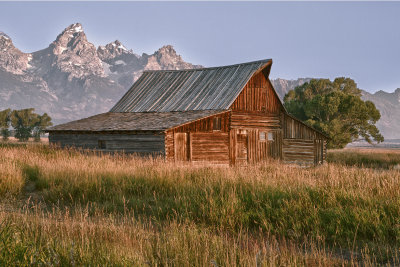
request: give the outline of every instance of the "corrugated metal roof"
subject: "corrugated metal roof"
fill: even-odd
[[[270,59],[227,66],[208,68],[184,70],[145,71],[142,75],[133,85],[130,89],[110,111],[113,112],[163,112],[178,111],[201,110],[225,110],[229,108],[253,74],[273,61]]]
[[[224,110],[205,110],[203,111],[166,112],[145,112],[141,113],[127,112],[119,113],[121,112],[111,112],[100,114],[79,120],[70,122],[52,127],[46,130],[49,132],[56,131],[135,131],[163,131],[190,122],[221,113],[228,112]]]

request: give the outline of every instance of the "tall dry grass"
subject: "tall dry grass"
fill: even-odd
[[[396,170],[382,170],[347,167],[340,164],[329,164],[315,168],[301,168],[285,165],[272,161],[246,167],[223,167],[180,165],[165,162],[161,159],[145,159],[124,155],[101,155],[91,152],[81,153],[77,151],[57,149],[42,145],[26,145],[24,146],[3,146],[0,150],[0,160],[1,170],[0,183],[7,185],[8,190],[1,190],[4,204],[0,217],[3,229],[7,229],[0,238],[7,241],[10,251],[20,251],[18,255],[9,254],[0,257],[4,262],[12,256],[24,263],[42,261],[55,261],[52,263],[106,264],[125,265],[129,263],[156,265],[198,266],[265,265],[315,265],[398,263],[398,250],[400,243],[400,172]]]

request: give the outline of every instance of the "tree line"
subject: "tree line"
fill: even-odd
[[[11,134],[10,127],[14,129],[15,133],[14,137],[21,141],[27,141],[30,137],[34,137],[34,141],[40,141],[40,137],[47,127],[52,125],[50,116],[46,113],[40,115],[34,112],[34,108],[28,108],[30,109],[13,110],[7,109],[0,111],[0,132],[2,137],[5,142],[9,138]]]

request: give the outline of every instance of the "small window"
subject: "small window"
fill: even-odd
[[[98,148],[101,149],[106,149],[106,144],[105,140],[98,140]]]
[[[259,132],[259,140],[261,141],[265,141],[266,139],[266,133],[264,132]]]
[[[213,130],[221,130],[221,118],[214,118],[213,121]]]
[[[272,132],[268,132],[268,141],[273,141],[274,140],[274,136]]]

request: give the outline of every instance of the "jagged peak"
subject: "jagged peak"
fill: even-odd
[[[83,28],[81,24],[79,23],[74,23],[65,28],[57,37],[55,41],[57,42],[61,40],[61,39],[66,40],[71,40],[80,37],[86,38],[86,36],[83,30]]]
[[[104,46],[99,46],[97,50],[99,54],[101,59],[111,58],[119,55],[126,54],[134,54],[132,49],[128,50],[119,40],[115,40],[114,42],[109,43]]]
[[[118,40],[116,40],[113,42],[109,44],[116,49],[120,49],[124,51],[129,52],[129,50]]]
[[[0,31],[0,38],[6,39],[7,40],[11,40],[11,38],[6,34],[4,32]]]
[[[172,45],[164,45],[163,47],[159,48],[157,52],[162,53],[171,53],[176,54],[176,51]]]
[[[73,24],[72,24],[66,28],[65,29],[63,32],[71,32],[75,33],[79,32],[83,32],[83,28],[81,23],[75,23]]]

